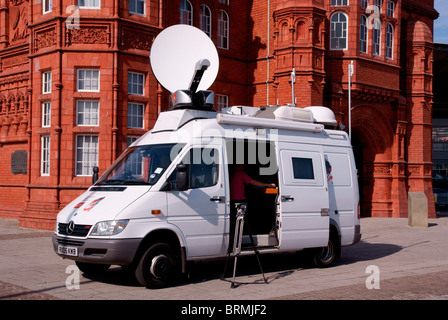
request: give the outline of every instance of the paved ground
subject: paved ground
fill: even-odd
[[[269,283],[264,285],[255,257],[240,257],[237,272],[239,286],[231,288],[231,266],[228,270],[227,281],[219,280],[224,267],[225,260],[195,263],[190,279],[183,280],[173,287],[159,290],[149,290],[142,287],[119,267],[112,267],[102,278],[89,278],[80,273],[79,287],[75,287],[78,272],[72,261],[59,258],[53,251],[51,240],[51,232],[20,228],[16,220],[0,219],[0,300],[193,300],[301,300],[305,299],[326,300],[424,300],[448,300],[448,216],[429,220],[429,228],[415,228],[407,226],[407,219],[395,218],[363,218],[361,222],[363,238],[361,242],[355,246],[343,248],[341,260],[333,267],[328,269],[308,268],[296,254],[262,255],[262,265]],[[377,284],[379,288],[368,289],[367,285]]]

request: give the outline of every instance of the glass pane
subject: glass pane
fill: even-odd
[[[312,159],[308,158],[292,158],[293,171],[294,179],[307,179],[312,180],[314,179],[314,175]]]

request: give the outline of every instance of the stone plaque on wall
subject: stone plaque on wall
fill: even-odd
[[[23,150],[17,150],[11,154],[11,171],[14,175],[19,174],[27,174],[27,158],[28,154],[27,151]]]

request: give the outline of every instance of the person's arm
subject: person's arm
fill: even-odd
[[[264,183],[253,179],[248,183],[251,185],[258,187],[276,187],[275,183]]]

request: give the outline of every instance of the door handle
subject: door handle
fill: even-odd
[[[294,197],[290,196],[291,195],[287,195],[285,196],[281,196],[281,201],[285,202],[289,202],[294,201]]]
[[[214,196],[210,198],[210,201],[217,202],[224,202],[225,200],[225,196]]]

